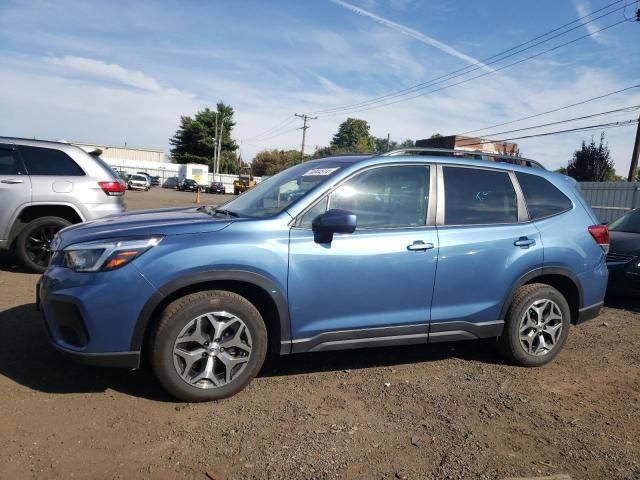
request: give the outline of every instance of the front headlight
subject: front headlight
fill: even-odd
[[[162,237],[155,236],[138,239],[130,239],[107,241],[88,242],[71,245],[64,249],[64,258],[63,262],[64,266],[80,272],[111,271],[126,265],[139,256],[158,244]]]

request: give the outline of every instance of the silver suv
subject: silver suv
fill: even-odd
[[[96,155],[88,153],[78,147],[65,143],[0,137],[0,250],[14,249],[24,266],[35,272],[44,272],[51,256],[50,242],[58,231],[69,225],[124,212],[125,208],[123,195],[127,187],[107,163]]]

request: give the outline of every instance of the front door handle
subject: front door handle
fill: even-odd
[[[407,246],[407,250],[412,251],[424,251],[435,248],[433,243],[427,243],[418,240]]]
[[[526,237],[520,237],[519,239],[514,242],[514,246],[517,246],[523,248],[528,248],[536,243],[534,239],[530,239]]]
[[[11,184],[21,184],[25,182],[21,179],[4,179],[0,181],[0,183]]]

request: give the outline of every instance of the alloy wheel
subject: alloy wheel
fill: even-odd
[[[34,230],[28,237],[26,241],[25,248],[27,254],[32,261],[38,265],[44,267],[48,266],[50,260],[52,255],[51,247],[51,243],[57,232],[63,228],[53,225],[43,225]]]
[[[554,349],[560,340],[563,326],[563,315],[559,306],[554,302],[548,299],[541,299],[534,302],[527,308],[521,319],[519,326],[519,337],[520,343],[525,352],[531,355],[540,356],[546,355]]]
[[[250,332],[245,323],[238,317],[225,311],[217,311],[204,314],[190,321],[181,331],[174,342],[173,353],[173,361],[176,371],[182,380],[195,387],[204,389],[221,387],[231,382],[239,376],[246,367],[252,352],[252,341]]]

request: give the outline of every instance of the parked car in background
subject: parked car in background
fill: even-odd
[[[168,188],[177,189],[178,186],[180,182],[178,177],[170,177],[165,180],[165,181],[162,186],[164,188]]]
[[[138,174],[134,174],[129,177],[127,185],[130,190],[141,190],[148,191],[150,187],[147,177]]]
[[[219,182],[212,182],[208,188],[207,189],[208,193],[215,194],[225,194],[226,192],[226,188],[223,183]]]
[[[608,274],[605,259],[609,235],[568,178],[539,168],[463,158],[464,153],[428,155],[429,149],[404,149],[390,154],[331,157],[295,165],[222,206],[131,212],[116,218],[63,230],[55,239],[52,263],[39,284],[40,304],[55,348],[87,362],[131,368],[140,367],[141,355],[147,355],[156,378],[171,394],[187,402],[226,398],[244,388],[260,370],[268,350],[283,354],[351,348],[494,338],[500,351],[510,362],[527,367],[542,366],[555,358],[565,345],[571,325],[596,317],[603,303]]]
[[[146,180],[148,187],[151,187],[151,177],[148,173],[144,172],[138,172],[135,174],[143,176]]]
[[[180,191],[190,191],[195,192],[199,190],[199,186],[194,180],[190,179],[184,179],[183,181],[178,184],[177,189]]]
[[[151,186],[159,186],[160,184],[160,178],[157,176],[151,176],[150,178]]]
[[[96,219],[105,216],[125,212],[123,194],[127,188],[111,167],[96,155],[92,155],[77,147],[66,143],[31,140],[0,136],[0,250],[14,249],[23,266],[34,272],[43,272],[48,265],[51,254],[51,242],[58,231],[72,224]]]
[[[607,264],[610,273],[609,286],[609,292],[616,294],[635,296],[640,299],[640,208],[629,211],[609,225],[610,237],[610,250],[607,256]]]

